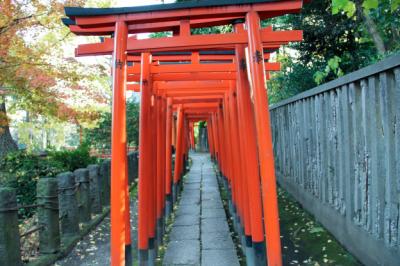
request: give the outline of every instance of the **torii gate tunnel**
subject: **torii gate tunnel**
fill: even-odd
[[[302,31],[273,31],[271,27],[261,28],[260,20],[300,11],[304,0],[246,0],[212,1],[205,0],[171,4],[121,8],[88,8],[66,7],[65,12],[68,18],[63,21],[76,35],[111,36],[100,43],[78,45],[75,56],[102,55],[113,55],[112,76],[113,80],[111,178],[111,265],[122,265],[130,263],[131,240],[126,151],[126,89],[141,92],[139,154],[138,237],[139,261],[141,265],[147,264],[149,250],[153,248],[158,235],[162,233],[163,220],[170,214],[184,170],[184,162],[188,157],[189,148],[194,145],[193,132],[193,122],[207,121],[210,156],[217,162],[221,175],[226,179],[231,191],[234,209],[241,222],[246,238],[260,251],[258,261],[262,263],[267,255],[268,265],[282,265],[277,196],[272,142],[266,83],[270,71],[279,71],[279,64],[269,62],[270,53],[289,42],[302,40]],[[233,33],[220,34],[192,35],[190,29],[231,24],[235,27]],[[173,37],[138,40],[134,33],[172,31]],[[171,167],[172,157],[171,146],[175,146],[175,165]]]

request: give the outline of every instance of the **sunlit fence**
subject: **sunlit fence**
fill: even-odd
[[[275,162],[279,184],[288,191],[328,229],[332,232],[339,241],[362,262],[368,265],[399,265],[400,257],[400,99],[400,55],[397,55],[279,103],[270,108],[273,128]]]
[[[105,160],[101,163],[90,165],[86,168],[78,169],[73,172],[66,172],[58,174],[56,178],[40,178],[37,184],[36,202],[29,205],[18,206],[15,189],[0,186],[0,265],[22,265],[20,240],[38,232],[39,237],[38,242],[40,256],[37,260],[43,259],[44,264],[49,264],[64,254],[84,235],[94,226],[100,222],[109,211],[110,199],[110,179],[111,165],[110,160]],[[37,224],[21,233],[19,228],[18,211],[22,208],[37,208]],[[129,183],[133,184],[137,178],[138,166],[138,159],[137,152],[128,153],[128,175]]]

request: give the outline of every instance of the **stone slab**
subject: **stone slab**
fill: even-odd
[[[199,240],[200,238],[200,233],[199,226],[197,225],[195,226],[173,226],[170,235],[170,239],[175,240]]]
[[[218,208],[216,209],[211,208],[209,209],[202,209],[201,216],[202,220],[204,218],[226,218],[225,210],[223,209]]]
[[[197,214],[189,214],[185,215],[179,215],[175,218],[174,225],[175,226],[183,226],[198,225],[199,223],[199,215]]]
[[[188,214],[195,215],[195,214],[199,215],[200,213],[200,205],[182,205],[180,206],[179,206],[177,211],[177,215],[181,215]]]
[[[229,228],[227,222],[225,218],[206,218],[201,220],[201,232],[207,233],[218,232],[229,232]]]
[[[210,232],[212,233],[202,232],[201,236],[202,248],[203,249],[230,249],[234,250],[234,244],[230,234],[230,232],[224,231],[220,232]]]
[[[201,265],[204,266],[238,266],[240,265],[238,260],[237,255],[234,250],[230,249],[218,249],[216,250],[202,250],[202,261]]]
[[[185,205],[199,205],[200,203],[200,198],[196,197],[184,197],[186,198],[181,198],[180,203],[178,203],[182,206]]]
[[[223,209],[223,206],[221,201],[219,200],[220,201],[214,200],[204,200],[202,203],[202,208],[204,209],[208,209],[212,208],[217,209]]]
[[[172,241],[168,244],[166,252],[164,257],[163,264],[164,266],[183,265],[192,266],[196,266],[200,265],[200,240],[182,240],[180,241]]]

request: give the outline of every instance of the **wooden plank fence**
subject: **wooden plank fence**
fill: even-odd
[[[280,185],[289,192],[328,229],[351,252],[362,262],[367,265],[399,265],[400,259],[400,55],[396,55],[365,68],[271,106],[271,115],[276,169]]]

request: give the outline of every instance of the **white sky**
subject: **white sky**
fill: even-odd
[[[115,4],[111,6],[116,7],[141,6],[148,5],[160,4],[164,3],[161,0],[114,0]],[[110,56],[90,56],[86,57],[81,57],[77,59],[84,63],[89,65],[101,63],[110,62],[111,58]],[[74,49],[77,45],[87,43],[92,43],[100,40],[92,37],[88,42],[88,37],[76,36],[76,41],[74,41],[74,47],[66,47],[67,51],[66,51],[69,56],[74,56]],[[131,97],[133,93],[136,97],[139,100],[137,93],[127,92],[127,97]],[[139,39],[148,37],[148,34],[138,34]],[[175,0],[165,0],[164,2],[166,4],[175,2]]]
[[[119,7],[138,6],[151,5],[160,4],[164,3],[160,0],[115,0],[115,5],[114,3],[113,7]],[[78,58],[78,60],[84,63],[91,64],[95,64],[99,62],[104,60],[104,56],[97,57],[93,56],[88,56],[90,57],[84,57]],[[76,36],[76,40],[74,43],[75,48],[77,45],[87,43],[92,43],[98,41],[94,37],[92,41],[88,41],[87,37]],[[74,48],[70,47],[66,47],[66,54],[69,56],[74,56]],[[138,34],[138,39],[147,38],[148,34],[144,33],[146,34]],[[175,0],[164,0],[165,5],[166,4],[175,2]]]
[[[115,7],[120,7],[135,6],[139,6],[156,4],[160,4],[163,2],[160,0],[117,0],[116,3]],[[164,3],[171,3],[176,2],[173,0],[165,0]]]

